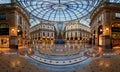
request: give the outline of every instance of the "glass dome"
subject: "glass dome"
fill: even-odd
[[[35,17],[31,15],[30,17],[30,21],[31,27],[35,25],[40,23],[40,20]]]
[[[99,4],[101,0],[16,0],[25,8],[33,15],[38,18],[51,21],[59,22],[62,21],[60,22],[75,20],[75,19],[79,19],[85,16],[95,8],[93,7],[95,7]]]
[[[80,19],[80,23],[84,24],[88,26],[89,26],[90,20],[90,15],[85,16],[84,18]]]

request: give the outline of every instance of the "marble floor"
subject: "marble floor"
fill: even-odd
[[[26,57],[22,57],[17,55],[0,55],[0,72],[120,72],[120,59],[119,57],[113,58],[100,58],[94,59],[90,62],[87,64],[80,67],[76,67],[76,68],[75,70],[61,71],[47,70],[46,68],[46,70],[43,68],[41,68],[36,65],[35,65],[28,60],[27,61]],[[61,69],[65,67],[64,66],[62,67],[61,68]]]
[[[15,55],[0,55],[0,72],[48,72],[45,70],[43,70],[30,63],[26,60],[26,58]]]
[[[73,44],[64,46],[59,46],[57,49],[55,45],[54,48],[49,45],[45,46],[43,44],[43,47],[41,48],[38,46],[33,49],[34,52],[35,53],[30,56],[27,56],[21,55],[18,53],[14,51],[14,53],[6,53],[0,54],[0,72],[120,72],[120,49],[119,49],[112,51],[104,51],[102,54],[102,56],[96,57],[89,57],[84,55],[84,51],[89,50],[89,48],[92,46],[87,45],[82,47],[79,45],[74,44],[72,45]],[[60,48],[62,47],[67,47],[68,49],[68,50],[65,48]],[[28,49],[30,48],[26,49],[24,50],[30,50]],[[42,51],[42,48],[45,48],[45,50],[43,49]],[[41,52],[44,51],[44,54]],[[62,66],[61,64],[62,61]],[[47,63],[48,62],[50,63]]]

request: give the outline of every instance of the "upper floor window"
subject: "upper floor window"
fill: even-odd
[[[43,32],[43,36],[45,36],[45,32]]]
[[[72,25],[71,28],[72,30]]]
[[[49,37],[49,33],[48,31],[48,35]]]
[[[9,25],[7,24],[0,24],[0,35],[9,35]]]
[[[0,24],[0,28],[9,28],[9,25],[7,24]]]
[[[54,27],[51,28],[54,30]]]
[[[48,25],[48,30],[50,28]]]
[[[51,33],[52,38],[53,37],[53,33]]]
[[[98,22],[99,22],[103,19],[102,18],[100,15],[98,18]]]
[[[19,17],[19,23],[22,24],[22,17]]]
[[[6,14],[2,13],[4,14],[0,14],[0,20],[6,20]]]
[[[45,28],[44,24],[42,27],[43,28]]]
[[[120,13],[115,13],[115,17],[118,18],[120,18]]]

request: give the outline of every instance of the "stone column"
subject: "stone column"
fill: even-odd
[[[110,28],[111,19],[110,15],[111,15],[109,10],[105,10],[107,11],[104,11],[104,16],[105,20],[104,18],[103,32],[103,44],[102,42],[103,46],[103,49],[112,49],[111,36],[111,26]]]
[[[111,39],[110,30],[109,26],[104,26],[103,29],[104,27],[103,38],[103,42],[102,45],[103,43],[103,48],[106,49],[112,49]]]
[[[9,47],[12,49],[18,49],[18,43],[17,30],[17,19],[15,13],[16,12],[11,12],[8,17],[10,19],[9,26],[10,24],[9,32],[10,30],[9,35]]]

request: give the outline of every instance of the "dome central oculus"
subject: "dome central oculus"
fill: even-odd
[[[53,5],[52,7],[54,10],[58,10],[59,11],[67,9],[67,6],[65,5],[59,4],[55,4],[57,5]]]

